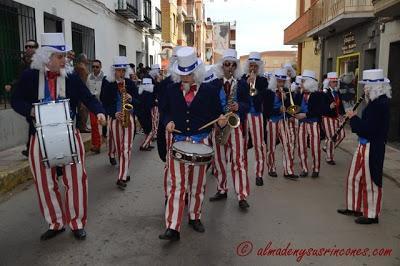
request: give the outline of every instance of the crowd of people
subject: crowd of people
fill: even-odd
[[[110,165],[118,165],[116,184],[119,189],[124,190],[131,179],[130,163],[135,159],[132,150],[137,124],[141,126],[145,135],[139,149],[144,152],[153,150],[152,142],[156,140],[159,157],[165,164],[162,175],[164,186],[166,231],[158,237],[167,240],[179,240],[184,209],[187,204],[189,225],[197,232],[206,232],[201,219],[207,171],[217,178],[216,192],[209,200],[213,202],[228,199],[228,175],[232,178],[235,196],[240,210],[245,211],[249,210],[250,178],[254,178],[256,186],[263,186],[265,171],[271,178],[277,178],[281,172],[276,167],[276,153],[278,145],[282,147],[283,177],[295,181],[310,176],[315,179],[320,176],[322,150],[325,154],[325,163],[335,166],[335,149],[346,136],[342,125],[349,120],[352,131],[359,136],[359,145],[355,154],[347,177],[346,198],[346,208],[337,210],[340,214],[357,216],[355,222],[359,224],[378,223],[382,196],[382,172],[389,118],[390,86],[381,69],[365,70],[362,77],[364,93],[360,101],[364,99],[367,104],[360,119],[356,114],[358,104],[354,105],[354,96],[345,100],[339,76],[336,72],[327,73],[325,85],[321,87],[315,72],[305,69],[299,76],[291,64],[286,64],[272,73],[266,74],[260,53],[252,52],[242,67],[234,49],[226,49],[220,61],[212,66],[206,66],[197,56],[193,47],[175,47],[167,69],[163,72],[157,64],[146,70],[141,64],[136,70],[125,56],[116,56],[108,74],[103,74],[101,61],[96,59],[91,62],[92,73],[88,73],[84,68],[87,58],[81,56],[74,69],[68,67],[69,61],[65,59],[69,50],[60,34],[44,33],[42,37],[41,47],[33,55],[31,67],[23,72],[13,93],[12,104],[14,110],[34,122],[36,118],[32,104],[47,100],[69,99],[71,115],[74,119],[83,104],[89,110],[92,138],[92,151],[98,153],[102,143],[101,135],[106,136]],[[34,127],[30,134],[30,146],[28,154],[38,193],[40,208],[50,228],[41,237],[42,241],[51,238],[64,231],[66,224],[70,226],[76,238],[83,239],[87,236],[84,228],[87,217],[87,183],[82,146],[78,145],[79,162],[55,167],[45,167],[42,162],[43,150],[38,143],[38,134]],[[209,162],[203,161],[197,150],[176,152],[177,143],[199,144],[211,148],[214,156]],[[67,196],[64,209],[56,183],[58,174],[63,177]],[[81,143],[80,130],[75,130],[74,137],[77,144]],[[248,153],[254,151],[254,162],[250,164]],[[294,161],[297,155],[301,167],[296,170]],[[311,152],[311,165],[308,164],[308,148]],[[348,91],[350,82],[346,82]]]

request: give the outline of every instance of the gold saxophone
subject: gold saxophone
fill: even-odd
[[[252,96],[256,96],[258,93],[256,89],[256,79],[255,72],[252,70],[249,76],[252,77],[254,77],[254,81],[249,84],[249,95]]]
[[[130,112],[133,108],[133,106],[127,102],[128,99],[126,91],[125,80],[122,81],[117,83],[118,85],[118,89],[121,95],[121,101],[123,117],[122,122],[122,127],[125,128],[129,127],[131,122],[130,119]]]
[[[227,142],[230,135],[231,131],[232,128],[236,128],[240,126],[240,117],[236,114],[230,111],[229,108],[230,105],[235,102],[235,98],[237,93],[237,83],[235,79],[232,84],[231,92],[230,95],[227,95],[228,97],[226,109],[226,114],[227,120],[228,118],[227,125],[221,130],[222,129],[217,129],[216,138],[216,142],[220,145],[225,145]]]

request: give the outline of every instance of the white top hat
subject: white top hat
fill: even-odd
[[[308,79],[312,79],[316,81],[317,81],[316,77],[316,73],[313,71],[305,69],[302,74],[302,79],[304,80]]]
[[[229,49],[231,48],[224,50],[222,58],[223,61],[227,60],[238,61],[237,57],[237,53],[235,49]]]
[[[327,75],[327,79],[330,80],[337,80],[338,78],[337,72],[328,72]]]
[[[142,81],[143,86],[144,85],[148,84],[152,84],[152,79],[150,78],[143,78]]]
[[[283,68],[287,69],[288,68],[293,68],[292,64],[290,63],[285,63],[283,66]]]
[[[154,64],[151,66],[151,70],[160,70],[160,65],[158,64]]]
[[[63,33],[42,33],[41,36],[41,46],[46,48],[53,52],[59,52],[61,53],[70,51],[72,49],[67,45],[65,43],[64,37]]]
[[[248,61],[254,61],[258,62],[261,61],[261,54],[258,52],[251,52],[249,55]]]
[[[150,78],[143,78],[142,80],[142,84],[139,85],[138,93],[141,95],[144,92],[142,91],[146,91],[152,93],[153,93],[154,87],[154,85],[152,83],[152,79]]]
[[[129,66],[128,60],[126,56],[118,56],[114,57],[112,68],[113,67],[114,69],[127,68],[127,66]]]
[[[390,83],[390,80],[384,77],[383,70],[384,69],[372,69],[368,70],[364,70],[363,73],[363,79],[358,83],[365,84],[375,84]]]
[[[211,65],[205,65],[205,68],[206,72],[205,77],[203,82],[206,83],[208,83],[218,78],[216,76],[214,73],[214,67]]]
[[[296,76],[296,77],[295,81],[296,85],[300,85],[302,80],[302,76]]]
[[[181,75],[188,75],[195,71],[202,62],[201,60],[197,58],[195,50],[193,47],[181,47],[177,52],[177,60],[174,64],[173,69],[176,74]]]
[[[286,80],[287,78],[287,71],[284,69],[278,69],[274,71],[274,75],[277,80]]]

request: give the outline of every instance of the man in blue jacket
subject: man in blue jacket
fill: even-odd
[[[101,124],[105,123],[104,111],[100,103],[76,74],[67,74],[65,70],[65,54],[68,50],[62,33],[42,33],[41,38],[41,48],[36,51],[30,69],[25,70],[21,76],[12,97],[12,106],[14,110],[26,118],[35,119],[33,103],[51,101],[68,97],[70,103],[71,119],[75,117],[78,104],[82,101],[97,117]],[[79,130],[74,131],[74,140],[77,145],[78,163],[63,166],[63,181],[66,193],[65,203],[62,203],[61,195],[58,189],[58,183],[56,171],[56,167],[47,168],[41,160],[44,156],[41,152],[38,142],[38,132],[32,132],[29,153],[29,158],[31,169],[38,194],[40,209],[46,221],[49,225],[49,229],[41,236],[41,240],[46,240],[54,237],[65,230],[65,226],[69,225],[77,239],[85,239],[86,235],[84,228],[87,218],[87,177],[84,165],[84,149]]]
[[[384,77],[382,69],[363,70],[363,80],[359,82],[364,85],[364,89],[367,105],[363,111],[361,118],[356,115],[356,112],[351,110],[347,111],[346,116],[350,118],[351,131],[359,136],[359,143],[356,151],[354,154],[347,179],[346,196],[346,209],[338,209],[339,214],[360,216],[354,221],[359,224],[371,224],[378,223],[381,210],[382,200],[382,180],[385,149],[389,127],[390,119],[390,108],[391,88],[388,80]]]

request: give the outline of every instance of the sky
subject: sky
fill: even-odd
[[[216,22],[229,21],[236,21],[236,49],[239,55],[245,55],[252,51],[256,51],[260,52],[264,51],[281,50],[295,50],[289,46],[285,46],[283,43],[284,29],[292,23],[296,18],[296,0],[205,0],[205,17],[210,17],[212,21]]]

